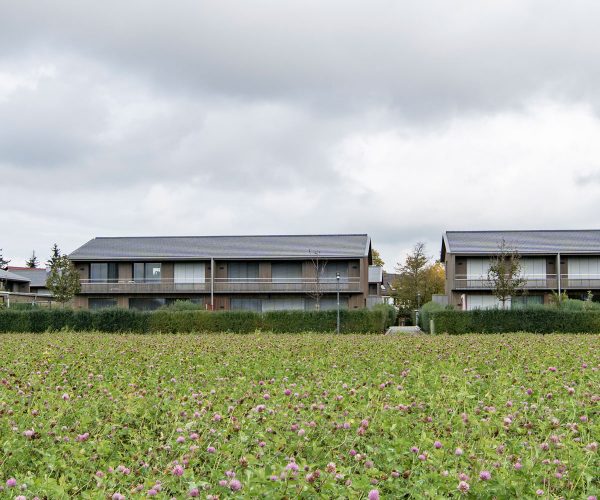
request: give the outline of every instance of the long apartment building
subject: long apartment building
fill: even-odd
[[[503,239],[507,247],[515,250],[521,257],[522,275],[525,281],[522,291],[511,299],[511,306],[548,303],[552,293],[565,293],[571,298],[583,299],[591,292],[600,300],[600,230],[537,230],[533,231],[448,231],[444,233],[441,250],[441,261],[446,265],[446,292],[448,303],[464,310],[495,307],[500,304],[492,293],[492,286],[487,277],[491,257],[497,254]]]
[[[263,311],[287,309],[315,309],[318,295],[321,310],[337,307],[337,293],[339,289],[341,308],[357,309],[366,307],[369,294],[369,266],[372,262],[371,243],[368,234],[339,234],[332,235],[153,237],[100,237],[92,239],[69,255],[81,277],[81,293],[73,300],[76,307],[93,309],[108,307],[117,307],[152,310],[179,300],[189,300],[211,310],[244,310]]]

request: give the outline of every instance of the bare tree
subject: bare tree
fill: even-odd
[[[522,269],[521,258],[517,251],[508,246],[503,238],[498,247],[498,252],[491,258],[487,278],[491,285],[494,294],[502,304],[502,309],[505,309],[506,303],[511,297],[516,295],[519,290],[525,285],[526,281],[522,273]]]
[[[315,307],[318,312],[320,309],[320,300],[324,293],[323,286],[323,277],[327,264],[327,260],[322,260],[320,257],[320,250],[308,250],[311,257],[312,267],[314,271],[314,281],[312,284],[312,288],[307,294],[315,300]]]

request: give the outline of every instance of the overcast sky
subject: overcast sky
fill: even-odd
[[[429,253],[438,257],[442,231],[457,229],[600,228],[600,2],[531,0],[474,1],[320,0],[159,1],[151,0],[55,1],[0,0],[0,248],[18,266],[35,250],[45,260],[54,241],[68,253],[94,236],[137,235],[273,234],[368,232],[390,270],[418,240],[427,242]]]

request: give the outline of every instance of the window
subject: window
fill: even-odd
[[[90,268],[90,279],[94,282],[99,283],[116,282],[118,279],[118,267],[117,263],[91,263]]]
[[[184,285],[198,283],[205,283],[205,263],[176,263],[174,266],[174,283]]]
[[[342,261],[328,261],[325,266],[322,275],[324,278],[331,279],[336,279],[338,273],[339,273],[341,282],[347,282],[348,274],[348,262]]]
[[[493,295],[480,295],[470,294],[466,296],[466,310],[483,309],[489,309],[500,308],[503,306],[498,299]],[[511,300],[509,297],[504,306],[508,309],[510,308]]]
[[[230,298],[230,306],[231,310],[242,310],[260,312],[262,311],[262,300],[255,298]]]
[[[259,275],[259,266],[258,262],[230,262],[228,265],[228,278],[238,280],[248,280],[257,279]]]
[[[99,309],[117,307],[117,298],[88,298],[88,305],[89,309]]]
[[[546,258],[532,258],[528,257],[521,259],[521,272],[525,280],[526,280],[525,285],[530,287],[535,286],[544,286],[546,278]]]
[[[139,282],[155,282],[161,280],[161,263],[133,263],[133,273],[134,281]]]
[[[468,258],[467,261],[467,280],[483,280],[487,281],[487,278],[490,265],[490,259],[484,258]]]
[[[320,300],[320,311],[333,310],[337,310],[337,298],[334,296],[323,296]],[[305,310],[316,310],[316,299],[310,298],[305,300]],[[340,310],[348,309],[349,305],[349,300],[347,296],[340,296]]]
[[[166,298],[129,298],[129,308],[144,311],[150,311],[158,309],[166,304]]]
[[[271,266],[272,276],[272,282],[287,282],[292,281],[292,282],[301,280],[302,276],[302,262],[273,262]]]
[[[275,297],[267,300],[263,300],[262,309],[263,312],[269,311],[286,310],[305,310],[305,301],[304,297],[290,296],[288,297]]]
[[[512,297],[511,302],[511,308],[517,309],[522,308],[533,305],[543,305],[543,296],[539,295],[527,295],[525,296],[518,296]]]

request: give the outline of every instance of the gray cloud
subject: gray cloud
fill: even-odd
[[[218,2],[137,0],[118,2],[0,0],[0,190],[5,208],[0,212],[0,247],[16,260],[26,258],[33,247],[41,254],[56,240],[67,251],[96,235],[149,234],[213,234],[311,232],[369,232],[391,268],[416,241],[426,241],[431,255],[437,256],[443,229],[551,227],[571,227],[574,215],[579,224],[593,226],[600,206],[595,166],[599,160],[600,42],[596,24],[600,6],[590,0],[551,4],[542,0],[491,2],[425,0],[421,2],[296,1]],[[560,203],[548,203],[548,193],[560,193]]]

